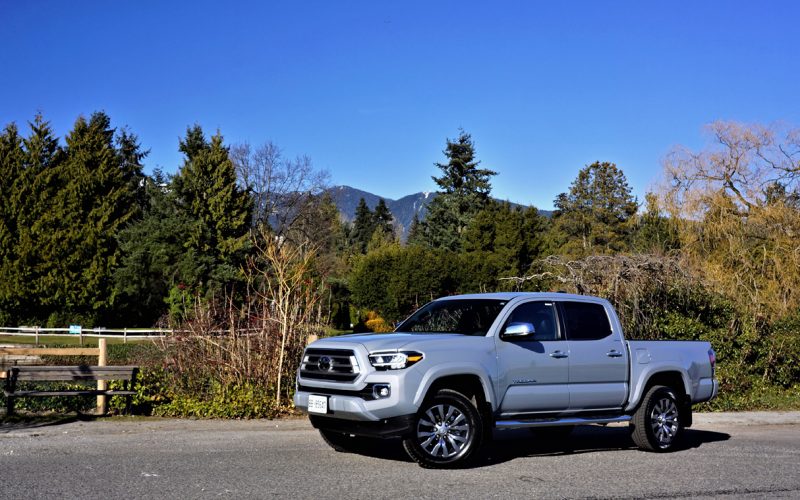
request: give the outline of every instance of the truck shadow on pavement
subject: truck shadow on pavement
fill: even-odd
[[[495,431],[493,442],[488,445],[483,458],[472,467],[484,467],[526,457],[570,455],[597,452],[617,452],[637,449],[632,441],[627,427],[577,426],[569,436],[557,439],[548,439],[545,432],[534,433],[526,429]],[[702,430],[686,429],[675,453],[699,447],[703,444],[729,440],[731,435],[724,433]],[[398,440],[377,441],[374,446],[363,450],[361,454],[372,457],[388,460],[411,462]]]
[[[526,429],[495,432],[494,440],[487,450],[487,459],[484,464],[500,463],[523,457],[569,455],[596,452],[612,452],[638,449],[632,441],[627,427],[577,426],[570,435],[557,439],[548,439],[543,431],[536,433]],[[730,434],[702,430],[686,429],[674,452],[679,452],[698,447],[706,443],[730,440]]]

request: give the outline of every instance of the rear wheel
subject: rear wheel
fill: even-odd
[[[453,468],[465,466],[478,456],[484,437],[484,427],[481,415],[475,403],[459,392],[449,389],[442,389],[424,403],[415,417],[411,435],[403,440],[403,446],[410,457],[420,465],[427,468]]]
[[[683,426],[679,401],[677,394],[672,388],[664,386],[653,386],[648,390],[639,407],[634,414],[631,424],[633,441],[642,450],[661,452],[672,451],[682,434]]]
[[[329,430],[319,429],[320,435],[327,444],[337,452],[348,453],[360,453],[369,448],[371,441],[367,438]]]

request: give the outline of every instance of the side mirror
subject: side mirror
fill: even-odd
[[[503,330],[502,335],[505,337],[522,338],[531,336],[535,334],[535,329],[533,324],[524,322],[512,322]]]

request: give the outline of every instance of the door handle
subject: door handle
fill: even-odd
[[[553,358],[559,359],[568,357],[568,354],[564,353],[560,351],[555,351],[549,354],[549,356]]]
[[[606,355],[609,357],[614,358],[618,358],[623,356],[624,355],[620,352],[615,350],[610,350]]]

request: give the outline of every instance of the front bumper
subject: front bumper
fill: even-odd
[[[368,352],[363,345],[354,343],[350,345],[337,346],[337,348],[351,349],[361,369],[357,377],[351,381],[322,380],[318,378],[304,377],[302,370],[298,370],[294,400],[295,408],[308,412],[308,400],[310,395],[320,395],[328,398],[328,414],[311,414],[316,419],[339,420],[369,422],[377,422],[415,414],[418,409],[414,404],[421,384],[424,371],[421,367],[425,361],[405,369],[397,370],[377,370],[371,366],[368,357]],[[375,384],[388,385],[391,393],[388,397],[377,398],[371,397],[371,389]]]
[[[394,373],[379,372],[372,374],[356,385],[347,387],[343,384],[337,384],[336,388],[329,384],[321,384],[314,381],[300,380],[294,396],[295,407],[306,412],[308,408],[308,399],[310,395],[320,395],[328,397],[328,414],[312,415],[322,418],[358,421],[370,421],[374,422],[410,414],[415,414],[418,409],[413,403],[419,384],[415,375],[410,372]],[[391,392],[389,397],[380,399],[373,399],[365,396],[371,384],[385,384],[389,386]]]
[[[393,438],[404,437],[411,434],[414,418],[414,414],[373,421],[364,421],[348,420],[315,415],[309,415],[309,419],[315,428],[360,436],[375,438]]]

